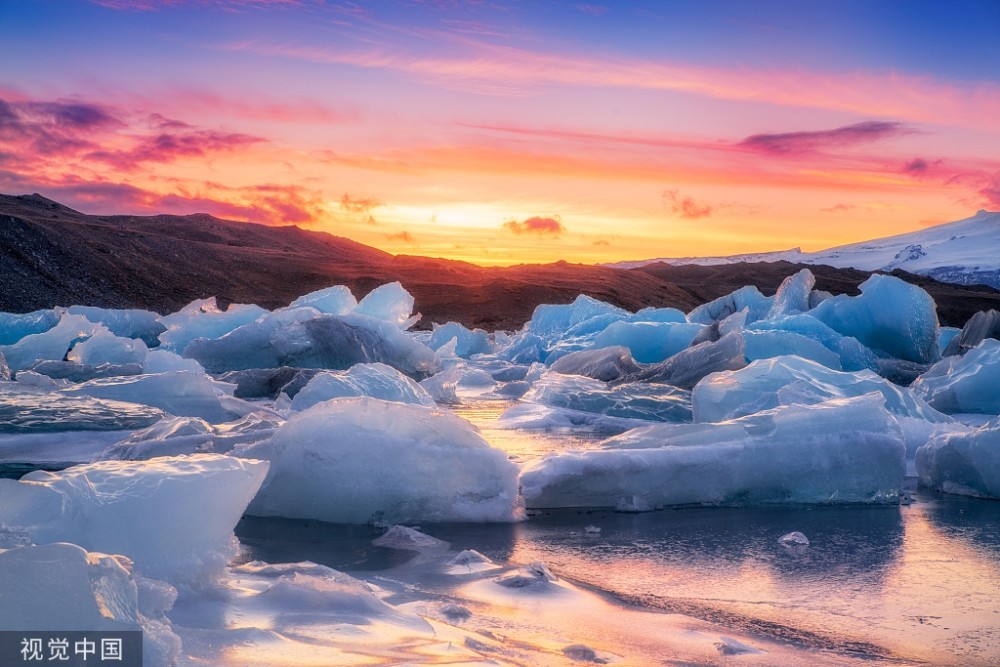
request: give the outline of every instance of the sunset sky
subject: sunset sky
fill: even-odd
[[[729,254],[800,247],[813,250],[968,217],[981,208],[1000,209],[1000,3],[881,0],[751,2],[747,0],[599,2],[224,0],[26,0],[0,2],[0,193],[40,193],[87,213],[211,213],[221,217],[329,231],[395,253],[441,256],[487,264],[551,261],[600,262],[661,256]]]

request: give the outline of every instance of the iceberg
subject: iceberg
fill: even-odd
[[[726,335],[716,341],[701,343],[685,350],[661,362],[621,376],[617,381],[634,382],[652,382],[671,385],[690,390],[704,377],[714,372],[739,369],[746,366],[746,350],[744,338],[738,333],[734,332]]]
[[[585,376],[565,375],[550,372],[534,383],[522,400],[548,406],[630,419],[638,419],[661,422],[688,422],[692,420],[690,392],[672,386],[647,383],[630,383],[610,387],[603,382]]]
[[[415,405],[362,397],[333,399],[294,414],[269,441],[234,449],[236,455],[269,460],[272,466],[263,487],[247,511],[252,515],[304,518],[343,523],[433,521],[510,521],[517,518],[517,468],[502,451],[490,447],[470,423],[448,412]]]
[[[910,390],[936,409],[946,413],[977,413],[995,415],[1000,414],[1000,340],[986,338],[976,347],[963,355],[946,357],[933,366],[911,384]]]
[[[20,314],[0,312],[0,346],[11,345],[30,335],[43,333],[55,326],[59,321],[63,311],[59,309],[46,309]]]
[[[76,343],[83,341],[99,332],[108,330],[102,325],[94,324],[83,316],[64,313],[52,328],[40,333],[26,335],[17,342],[9,345],[0,346],[0,350],[11,370],[16,371],[27,369],[40,360],[63,360]]]
[[[289,305],[290,309],[302,307],[311,307],[324,314],[337,315],[344,315],[354,310],[358,304],[356,299],[347,286],[338,285],[311,292],[296,299]]]
[[[613,346],[590,350],[586,350],[570,353],[558,359],[550,365],[550,370],[556,373],[585,376],[605,382],[617,380],[640,371],[640,367],[634,360],[629,349],[623,346]]]
[[[158,314],[148,310],[132,309],[109,309],[77,305],[67,308],[68,313],[82,315],[95,324],[103,324],[114,336],[140,340],[148,347],[155,347],[159,345],[159,335],[167,330],[162,323]]]
[[[166,329],[159,337],[162,348],[182,354],[190,342],[198,338],[216,339],[267,314],[267,310],[255,305],[237,304],[230,304],[226,310],[219,309],[215,297],[192,302],[177,312],[160,318],[160,322]]]
[[[808,311],[811,307],[810,302],[810,297],[815,284],[815,277],[809,269],[803,269],[795,274],[784,279],[778,289],[765,319],[770,319],[786,315],[791,315]]]
[[[802,314],[788,315],[756,322],[745,326],[746,333],[766,332],[770,331],[795,333],[818,342],[839,356],[841,370],[852,371],[866,369],[877,370],[877,362],[874,353],[855,338],[842,335],[807,313]]]
[[[423,387],[391,367],[380,363],[356,364],[346,371],[340,372],[323,371],[315,375],[295,396],[291,406],[292,410],[300,411],[327,400],[334,398],[358,396],[368,396],[384,400],[421,405],[430,407],[435,405],[434,400]]]
[[[237,445],[245,445],[262,441],[271,437],[284,420],[272,414],[264,412],[253,412],[236,421],[213,425],[204,420],[193,417],[183,417],[167,416],[148,427],[131,432],[123,439],[109,447],[96,458],[102,460],[118,460],[139,461],[162,457],[192,454],[228,453]]]
[[[717,424],[660,424],[632,430],[603,442],[605,449],[552,455],[528,465],[521,475],[521,489],[529,508],[578,507],[619,507],[635,511],[682,504],[811,503],[883,502],[897,500],[905,471],[905,448],[898,425],[884,408],[883,396],[870,394],[861,397],[828,401],[814,405],[792,405]]]
[[[593,348],[603,348],[617,346],[627,347],[636,361],[642,363],[652,363],[659,362],[689,347],[696,336],[704,329],[706,325],[671,322],[634,322],[616,321],[599,333],[593,343]]]
[[[227,372],[219,376],[219,380],[236,385],[234,396],[245,399],[262,398],[275,399],[283,393],[292,399],[322,369],[305,369],[285,366],[276,368],[254,368]]]
[[[0,524],[26,533],[34,543],[70,542],[91,551],[125,555],[134,562],[136,574],[196,588],[209,582],[235,553],[233,529],[263,480],[268,463],[218,455],[193,456],[160,458],[144,462],[105,461],[72,467],[59,472],[31,472],[19,481],[0,479]]]
[[[0,433],[13,434],[50,433],[68,431],[115,431],[145,428],[165,416],[161,410],[147,405],[97,398],[84,395],[72,396],[59,391],[52,392],[6,383],[0,385]]]
[[[820,342],[796,333],[785,331],[745,331],[741,334],[744,340],[746,360],[753,361],[787,355],[792,355],[814,361],[834,370],[841,370],[841,357],[836,353],[828,349]]]
[[[357,314],[370,317],[387,322],[402,330],[408,329],[420,319],[420,315],[411,316],[415,299],[397,281],[381,285],[370,292],[359,302],[353,312]]]
[[[977,312],[968,320],[958,335],[951,337],[944,352],[944,356],[950,356],[958,354],[963,354],[976,347],[986,338],[1000,339],[1000,312],[992,310]]]
[[[638,311],[626,320],[630,322],[673,323],[684,323],[688,322],[685,313],[675,308],[665,307],[661,308],[653,307],[646,307]]]
[[[861,295],[854,297],[840,295],[826,300],[810,311],[811,315],[845,336],[852,336],[867,346],[896,358],[919,363],[935,362],[939,357],[938,339],[939,329],[936,307],[933,299],[923,290],[892,276],[875,274],[860,285]]]
[[[595,327],[599,330],[616,319],[624,320],[632,315],[628,311],[585,295],[581,294],[571,304],[543,304],[535,307],[531,319],[524,325],[524,331],[533,333],[540,336],[560,336],[575,326],[596,318],[605,318],[600,320],[602,326]],[[581,335],[585,332],[577,330],[577,335]],[[589,333],[597,333],[592,329]]]
[[[916,470],[922,485],[948,493],[981,497],[1000,498],[1000,419],[995,419],[980,428],[958,433],[944,433],[933,436],[916,454]]]
[[[456,341],[455,348],[455,356],[467,359],[474,354],[489,353],[491,349],[488,334],[480,329],[470,330],[457,322],[449,322],[435,328],[428,343],[429,347],[434,350],[439,350],[453,339]]]
[[[757,287],[751,285],[739,289],[729,294],[697,307],[688,314],[688,322],[709,325],[719,322],[732,315],[746,308],[748,312],[746,322],[753,322],[764,318],[768,314],[775,297],[767,297],[762,294]]]
[[[136,363],[120,364],[101,363],[97,365],[84,364],[73,361],[64,361],[44,360],[33,363],[29,368],[18,373],[18,380],[22,382],[28,374],[33,373],[45,376],[54,380],[65,380],[69,382],[77,383],[99,378],[113,377],[144,374],[144,366]]]
[[[95,366],[102,364],[124,365],[131,364],[144,364],[148,351],[146,344],[141,340],[118,336],[105,329],[96,333],[85,341],[76,344],[65,357],[69,361]]]

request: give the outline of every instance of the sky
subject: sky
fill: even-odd
[[[593,263],[660,257],[720,255],[801,247],[807,251],[919,229],[1000,208],[1000,1],[931,2],[916,0],[665,0],[628,2],[391,0],[364,2],[305,0],[0,0],[0,193],[38,193],[90,214],[210,213],[223,218],[328,231],[397,254],[429,255],[492,265],[558,261]]]

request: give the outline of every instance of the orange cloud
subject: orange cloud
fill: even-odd
[[[501,226],[516,235],[530,234],[544,236],[557,237],[566,230],[558,216],[552,217],[536,217],[527,218],[522,222],[515,220],[507,221]]]

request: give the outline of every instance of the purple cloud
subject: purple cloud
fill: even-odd
[[[912,130],[902,123],[891,121],[867,121],[830,130],[764,134],[753,135],[742,140],[736,145],[753,151],[775,155],[794,155],[811,153],[827,149],[836,149],[912,133]]]

